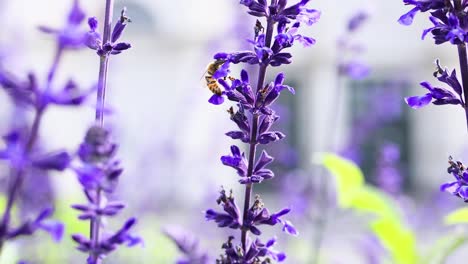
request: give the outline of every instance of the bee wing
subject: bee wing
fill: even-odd
[[[203,73],[201,76],[199,80],[201,80],[205,77],[208,72],[208,67]]]

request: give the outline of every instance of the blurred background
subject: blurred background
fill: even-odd
[[[418,246],[423,252],[445,228],[441,224],[443,215],[460,204],[454,197],[439,193],[439,186],[450,178],[446,170],[449,155],[462,160],[468,152],[463,112],[455,107],[427,107],[416,112],[405,105],[403,97],[424,93],[418,83],[424,80],[432,81],[436,57],[449,68],[458,67],[456,49],[449,45],[435,46],[431,40],[421,41],[422,30],[430,26],[425,14],[417,17],[413,26],[407,28],[397,23],[398,18],[409,10],[401,1],[376,0],[362,1],[312,0],[310,6],[323,12],[319,23],[304,30],[304,34],[317,39],[317,44],[311,48],[294,47],[292,51],[294,63],[268,72],[270,81],[280,69],[286,74],[286,83],[296,88],[296,97],[285,93],[276,109],[282,118],[278,126],[288,137],[272,147],[271,153],[275,158],[276,179],[256,190],[273,211],[289,206],[293,209],[291,217],[301,234],[297,239],[278,234],[279,246],[289,254],[286,263],[313,263],[320,247],[320,263],[372,263],[370,254],[385,255],[356,216],[347,212],[340,212],[334,206],[334,191],[328,174],[312,161],[318,152],[335,151],[355,161],[363,170],[368,182],[382,189],[397,201],[418,238]],[[120,157],[125,168],[115,197],[129,205],[124,214],[139,217],[137,232],[145,238],[145,247],[121,250],[109,257],[108,263],[173,263],[179,254],[175,246],[160,232],[165,228],[183,228],[200,239],[201,246],[214,257],[221,253],[220,245],[229,234],[204,221],[202,210],[216,207],[215,201],[221,186],[232,188],[238,197],[243,193],[232,170],[223,167],[218,157],[228,153],[232,141],[223,135],[233,127],[225,111],[227,105],[215,106],[206,103],[211,93],[204,86],[202,77],[215,52],[246,49],[255,22],[235,0],[179,0],[116,0],[115,15],[125,6],[132,21],[123,38],[134,46],[127,53],[111,58],[107,102],[114,113],[105,119],[120,147]],[[24,0],[0,0],[0,64],[11,72],[19,74],[34,71],[44,76],[53,57],[55,43],[52,38],[38,31],[39,24],[60,28],[73,1],[69,0],[30,1]],[[38,203],[53,203],[58,209],[57,216],[67,224],[67,233],[87,232],[87,225],[79,222],[69,205],[85,200],[74,173],[67,172],[44,177],[24,190],[24,204],[39,209]],[[77,110],[50,109],[41,130],[41,143],[48,149],[61,148],[76,149],[94,118],[94,103]],[[0,263],[10,264],[19,258],[38,263],[83,263],[84,254],[76,253],[68,235],[60,245],[53,244],[48,237],[37,236],[34,243],[25,239],[9,246]],[[71,77],[85,87],[92,87],[97,81],[99,62],[94,52],[84,49],[67,53],[58,73],[59,84]],[[28,114],[16,112],[5,94],[0,92],[0,131],[5,132],[9,126],[20,118],[29,118]],[[88,16],[103,17],[105,1],[80,0]],[[358,30],[348,31],[348,21],[357,14],[364,14],[367,18]],[[117,227],[124,222],[124,216],[109,220],[109,228]],[[456,253],[450,263],[464,263]],[[358,73],[345,68],[359,63]]]

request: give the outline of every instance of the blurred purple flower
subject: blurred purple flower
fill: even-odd
[[[356,80],[360,80],[364,79],[369,75],[371,70],[369,66],[366,64],[356,61],[348,61],[350,62],[343,63],[339,65],[339,70],[338,70],[340,75],[347,76],[352,79]]]
[[[381,147],[377,167],[376,179],[377,181],[377,186],[388,193],[395,196],[400,194],[402,186],[402,176],[398,167],[398,165],[400,162],[400,150],[397,144],[390,143],[386,143]]]
[[[361,11],[357,13],[348,21],[348,26],[347,28],[348,32],[353,32],[358,30],[364,23],[369,17],[368,13],[364,12],[365,11]]]
[[[40,83],[36,75],[30,72],[26,74],[26,78],[18,77],[0,67],[0,85],[14,103],[17,109],[26,110],[33,110],[33,124],[22,124],[21,131],[16,128],[10,129],[8,134],[3,139],[6,147],[0,150],[0,159],[8,162],[11,171],[7,193],[7,202],[0,225],[0,251],[5,241],[24,235],[32,235],[38,230],[43,230],[49,233],[57,242],[63,234],[63,225],[55,221],[49,219],[53,214],[53,209],[44,209],[35,220],[26,220],[17,227],[12,227],[12,209],[24,185],[25,180],[29,174],[39,175],[35,172],[43,173],[50,170],[63,171],[70,165],[71,157],[67,152],[62,150],[47,152],[40,151],[37,145],[41,125],[44,114],[49,106],[53,105],[64,106],[76,106],[81,104],[91,92],[80,92],[74,82],[70,80],[57,92],[52,89],[53,82],[61,57],[65,51],[82,47],[84,34],[78,27],[84,18],[84,14],[76,0],[68,15],[67,24],[61,29],[56,30],[48,27],[41,27],[42,31],[55,35],[57,46],[53,62],[49,69],[45,83]]]
[[[180,252],[185,256],[177,260],[176,264],[208,264],[213,263],[213,260],[209,257],[208,253],[201,249],[199,244],[199,240],[192,234],[179,228],[172,227],[164,229],[165,235],[169,237],[177,246]]]
[[[74,3],[69,13],[68,14],[68,18],[66,24],[63,28],[59,29],[55,29],[47,26],[40,26],[39,29],[43,32],[49,34],[55,35],[58,44],[59,50],[66,49],[75,49],[83,47],[86,34],[84,30],[80,29],[80,26],[86,16],[84,12],[79,5],[79,0],[74,0]]]
[[[93,126],[88,131],[83,142],[80,146],[78,152],[82,165],[74,168],[89,203],[72,205],[72,208],[80,212],[79,219],[86,221],[90,220],[99,221],[103,217],[112,217],[118,214],[125,206],[122,202],[109,202],[99,196],[100,192],[112,193],[115,190],[119,177],[123,171],[118,160],[115,159],[117,145],[110,140],[110,132],[99,126]],[[133,246],[142,242],[140,238],[130,235],[130,229],[136,224],[136,219],[130,218],[121,229],[106,238],[99,238],[97,242],[93,242],[81,235],[73,234],[73,238],[78,244],[79,250],[90,254],[89,263],[98,263],[97,261],[116,249],[120,245]]]

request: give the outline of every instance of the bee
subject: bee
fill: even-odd
[[[227,61],[223,60],[215,60],[208,65],[206,70],[204,76],[206,83],[206,85],[208,88],[213,94],[222,95],[222,90],[217,80],[213,78],[213,76],[218,69]],[[236,78],[229,76],[227,76],[223,78],[224,80],[229,79],[230,81],[234,81],[235,79]]]
[[[222,93],[221,87],[219,85],[216,79],[213,78],[214,73],[225,63],[225,60],[215,60],[207,66],[204,76],[206,83],[206,85],[210,91],[214,94],[221,95]]]

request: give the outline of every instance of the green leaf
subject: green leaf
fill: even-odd
[[[343,158],[335,154],[327,153],[320,155],[319,162],[329,170],[331,174],[335,177],[336,183],[336,190],[338,194],[338,203],[340,207],[345,208],[349,208],[355,191],[359,190],[364,184],[364,177],[362,172],[356,164],[349,160]]]
[[[355,191],[350,203],[351,208],[361,211],[371,213],[376,215],[376,217],[382,217],[389,218],[393,219],[397,221],[401,218],[400,213],[392,199],[382,192],[376,188],[368,185],[366,185]]]
[[[445,224],[448,225],[463,224],[467,224],[468,222],[468,208],[461,208],[452,212],[445,216],[444,221]]]
[[[391,218],[383,217],[373,221],[372,220],[370,224],[372,232],[377,236],[382,244],[389,252],[392,257],[393,261],[392,263],[401,264],[410,264],[417,263],[418,257],[416,249],[416,245],[415,238],[412,232],[401,224],[400,222]]]
[[[373,214],[375,218],[369,221],[369,227],[373,234],[380,240],[382,244],[388,251],[392,259],[392,263],[399,264],[413,264],[417,262],[418,258],[414,234],[405,225],[402,217],[399,211],[398,207],[390,197],[376,188],[365,184],[364,177],[362,172],[357,165],[350,161],[333,154],[323,154],[320,161],[331,173],[335,177],[338,205],[342,208],[353,209],[358,212],[369,213]]]

